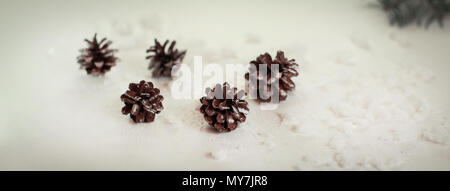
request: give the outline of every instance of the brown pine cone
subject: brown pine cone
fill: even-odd
[[[105,74],[108,71],[115,65],[118,58],[114,56],[114,53],[118,51],[115,49],[108,49],[112,42],[113,41],[105,41],[108,39],[104,38],[99,42],[97,40],[97,34],[95,34],[92,41],[85,39],[88,44],[88,48],[80,49],[81,55],[77,57],[78,62],[81,66],[79,67],[86,70],[88,74],[91,74],[97,76]]]
[[[153,77],[158,77],[162,76],[171,77],[171,73],[172,69],[175,65],[180,64],[183,60],[186,53],[186,51],[178,51],[178,49],[174,49],[176,42],[177,41],[172,41],[169,48],[168,49],[166,53],[165,49],[167,44],[168,44],[169,40],[166,40],[163,45],[160,44],[156,38],[155,40],[155,45],[149,48],[146,52],[148,53],[153,52],[153,54],[146,57],[146,59],[150,59],[149,69],[153,68],[153,72],[152,73]]]
[[[299,75],[298,74],[297,70],[298,65],[293,58],[289,60],[284,56],[284,51],[278,51],[275,60],[272,60],[272,57],[267,53],[261,55],[255,60],[249,63],[257,67],[250,67],[249,72],[245,74],[245,78],[256,83],[249,83],[249,89],[250,95],[255,95],[258,100],[262,102],[270,102],[274,96],[279,95],[279,101],[284,101],[287,97],[287,92],[292,91],[295,87],[295,85],[291,78]],[[279,65],[278,70],[274,72],[275,76],[272,76],[271,71],[271,66],[275,64]],[[267,72],[259,73],[259,66],[267,67]],[[264,92],[264,95],[261,95],[260,91]]]
[[[160,90],[154,87],[152,82],[145,82],[143,79],[139,84],[135,83],[129,83],[129,90],[126,91],[126,93],[122,94],[121,99],[126,105],[122,108],[122,113],[125,115],[130,114],[130,116],[134,122],[152,122],[155,118],[155,114],[160,113],[163,109],[162,101],[164,99],[162,95],[160,95]]]
[[[239,123],[246,121],[246,114],[249,110],[247,101],[245,101],[245,92],[242,90],[238,92],[236,88],[230,88],[229,84],[225,82],[223,85],[217,84],[213,89],[207,88],[205,91],[207,95],[206,97],[203,97],[199,100],[202,104],[200,110],[204,115],[205,120],[207,121],[210,126],[214,127],[217,131],[222,132],[228,132],[236,129]]]

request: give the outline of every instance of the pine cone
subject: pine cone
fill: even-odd
[[[154,68],[152,73],[153,77],[157,77],[162,76],[171,77],[171,73],[172,69],[175,65],[180,64],[183,60],[186,53],[186,51],[178,51],[178,49],[173,50],[176,43],[176,41],[172,41],[169,48],[168,49],[166,53],[165,48],[167,44],[168,44],[169,40],[166,40],[162,46],[161,45],[158,41],[159,40],[155,39],[155,45],[149,48],[146,52],[148,53],[153,52],[153,54],[146,57],[146,59],[150,59],[149,69],[150,69]]]
[[[202,105],[200,109],[201,113],[203,113],[206,121],[219,132],[227,132],[237,129],[238,123],[246,121],[246,113],[242,112],[244,110],[249,111],[248,104],[245,100],[245,92],[242,90],[237,93],[237,88],[230,88],[229,84],[225,82],[222,87],[219,83],[212,89],[208,88],[204,91],[206,91],[207,96],[200,99]]]
[[[115,66],[118,58],[113,55],[118,50],[114,49],[107,49],[112,43],[112,41],[107,41],[105,44],[104,42],[108,39],[104,38],[99,42],[97,40],[97,34],[95,34],[92,41],[85,39],[89,46],[88,48],[82,49],[80,50],[81,54],[77,59],[81,69],[85,69],[88,73],[97,76],[102,75],[111,69],[111,67]]]
[[[162,102],[164,98],[160,93],[159,89],[154,87],[152,82],[145,82],[143,79],[139,84],[135,83],[129,83],[129,90],[126,91],[126,93],[122,94],[121,99],[126,105],[122,108],[122,113],[125,115],[130,114],[130,116],[134,122],[152,122],[155,118],[155,114],[160,113],[163,109]]]
[[[278,94],[280,102],[287,98],[287,92],[292,91],[295,87],[295,85],[291,78],[299,75],[296,69],[297,69],[298,65],[293,58],[289,60],[284,56],[284,51],[278,51],[275,60],[272,60],[272,57],[267,53],[261,55],[255,60],[249,63],[257,67],[250,67],[249,72],[245,74],[245,78],[251,82],[257,82],[255,83],[249,83],[249,91],[251,95],[255,95],[258,100],[262,102],[270,102],[272,99],[272,97]],[[271,71],[271,66],[275,64],[279,64],[278,71]],[[260,73],[259,68],[261,66],[267,67],[267,72]],[[261,95],[259,88],[263,92],[265,96]],[[271,72],[272,72],[276,75],[272,76]],[[265,66],[260,64],[266,64]]]

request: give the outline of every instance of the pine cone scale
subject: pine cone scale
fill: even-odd
[[[122,113],[125,114],[127,114],[131,112],[132,106],[128,104],[126,104],[122,109]]]

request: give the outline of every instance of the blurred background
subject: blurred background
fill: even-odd
[[[117,1],[96,1],[0,0],[0,107],[0,170],[450,170],[450,105],[448,85],[450,81],[450,21],[443,19],[444,28],[434,21],[428,28],[412,24],[401,27],[390,25],[388,16],[377,1],[346,0],[342,1],[321,0],[233,1]],[[251,111],[246,122],[236,131],[225,134],[214,133],[206,125],[197,109],[201,104],[196,100],[177,100],[170,97],[170,79],[153,79],[149,70],[145,50],[151,46],[155,38],[176,40],[178,49],[188,49],[184,64],[193,65],[193,56],[203,56],[204,64],[245,64],[266,52],[275,55],[277,50],[284,50],[288,58],[295,58],[300,65],[300,76],[294,79],[297,88],[276,111],[260,111],[256,102],[250,101]],[[131,82],[151,80],[165,94],[164,111],[152,124],[133,124],[129,118],[121,114],[122,103],[119,98]],[[96,33],[113,41],[112,48],[119,49],[120,63],[103,77],[88,76],[75,61],[80,49],[86,47],[85,38],[91,39]]]

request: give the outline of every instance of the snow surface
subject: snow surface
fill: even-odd
[[[383,12],[374,6],[374,1],[293,1],[251,2],[167,1],[162,2],[140,1],[130,2],[116,1],[83,3],[79,1],[63,2],[44,1],[23,3],[14,1],[3,3],[0,9],[0,19],[4,25],[1,35],[0,53],[2,57],[0,105],[4,106],[0,118],[0,170],[9,170],[419,170],[450,170],[449,83],[450,59],[450,22],[442,29],[433,24],[429,29],[412,25],[401,29],[389,25]],[[262,111],[257,102],[250,100],[250,112],[246,122],[231,133],[219,134],[207,127],[198,110],[200,104],[198,99],[175,100],[170,93],[171,80],[153,79],[148,71],[145,50],[153,43],[153,38],[177,40],[177,48],[188,50],[184,65],[193,66],[193,56],[203,56],[204,64],[241,64],[245,66],[260,54],[266,52],[273,54],[280,49],[285,51],[287,57],[296,59],[300,65],[300,76],[294,79],[297,87],[275,111]],[[131,82],[137,82],[143,79],[153,81],[165,97],[164,110],[152,124],[135,124],[120,112],[123,104],[119,98]],[[85,46],[83,39],[92,37],[97,32],[99,37],[107,37],[114,42],[111,47],[119,49],[120,63],[103,77],[92,77],[79,70],[75,59],[79,49]]]

